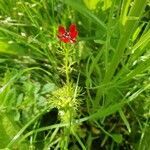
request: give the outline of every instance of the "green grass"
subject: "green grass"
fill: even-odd
[[[99,150],[103,149],[110,150],[131,150],[149,150],[150,123],[149,119],[150,115],[150,24],[150,9],[150,2],[146,0],[75,0],[27,0],[6,0],[8,1],[1,0],[0,3],[0,149],[37,150],[55,150],[59,149],[64,150]],[[57,38],[58,30],[58,26],[62,25],[68,28],[71,23],[75,23],[77,27],[79,34],[77,42],[73,44],[63,43]]]

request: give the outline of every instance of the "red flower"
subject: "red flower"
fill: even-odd
[[[75,43],[76,41],[76,40],[78,33],[77,29],[75,24],[71,24],[69,28],[69,31],[66,30],[63,26],[59,26],[58,29],[58,35],[57,35],[60,40],[61,41],[65,43]]]

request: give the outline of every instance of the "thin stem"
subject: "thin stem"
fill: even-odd
[[[69,85],[69,79],[70,81],[69,75],[70,71],[69,66],[69,51],[67,47],[65,49],[65,64],[66,78],[66,84]]]

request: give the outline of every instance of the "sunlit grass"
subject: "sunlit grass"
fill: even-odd
[[[0,1],[0,115],[0,149],[48,150],[49,149],[86,149],[84,150],[103,149],[113,150],[120,149],[132,149],[145,150],[149,148],[149,138],[150,94],[150,41],[149,2],[145,0],[123,0],[119,1],[105,0],[63,0],[43,0],[39,1],[33,0],[26,1],[14,0],[9,0],[5,1]],[[58,38],[58,28],[60,24],[68,29],[71,23],[76,24],[79,35],[76,43],[63,43]]]

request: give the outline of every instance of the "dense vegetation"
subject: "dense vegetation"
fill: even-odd
[[[15,150],[55,150],[59,149],[64,150],[131,150],[146,150],[150,149],[150,70],[150,4],[149,0],[0,0],[0,149]],[[70,25],[76,26],[77,30],[73,29],[69,32]]]

